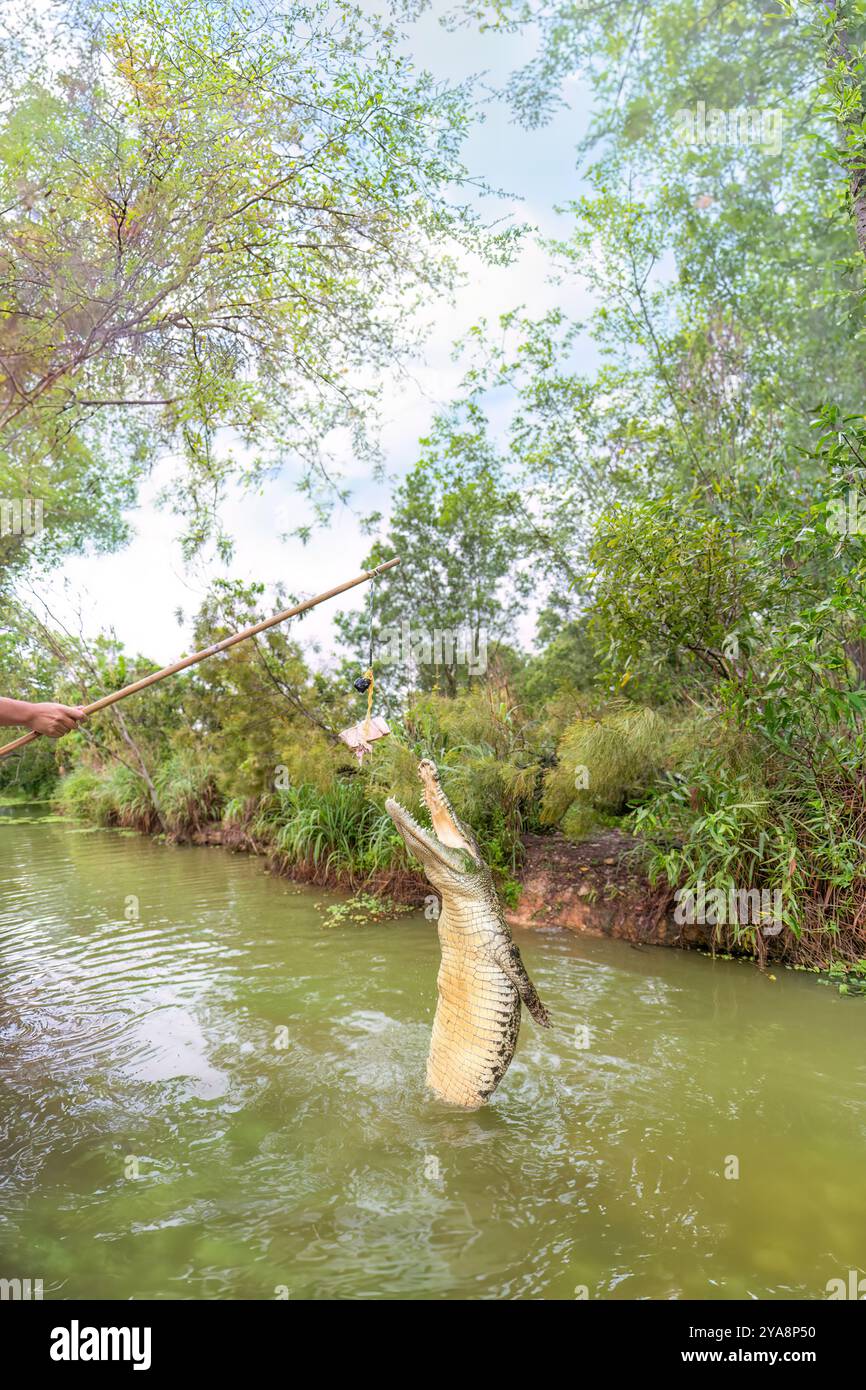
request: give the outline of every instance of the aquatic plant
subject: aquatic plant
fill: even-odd
[[[393,919],[411,912],[415,909],[412,904],[398,903],[391,897],[360,891],[344,901],[324,907],[324,922],[325,926],[359,925]]]

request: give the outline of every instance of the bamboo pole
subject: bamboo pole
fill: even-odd
[[[313,598],[248,627],[196,653],[147,676],[84,707],[84,715],[88,716],[162,680],[198,663],[293,617],[358,585],[369,581],[400,563],[399,556]],[[41,736],[33,730],[0,748],[1,758]]]

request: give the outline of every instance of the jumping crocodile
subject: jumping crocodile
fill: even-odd
[[[440,783],[436,765],[426,758],[418,764],[424,799],[431,816],[432,830],[423,829],[396,799],[386,801],[386,809],[411,853],[421,862],[428,879],[441,897],[438,931],[441,950],[437,1004],[427,1066],[427,1084],[442,1100],[471,1109],[485,1103],[502,1079],[513,1057],[519,1032],[521,999],[538,1024],[548,1028],[550,1019],[528,975],[505,920],[490,870],[482,857],[473,834],[457,816]]]

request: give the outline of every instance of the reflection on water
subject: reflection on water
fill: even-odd
[[[0,817],[7,822],[12,821],[40,819],[41,820],[47,819],[50,808],[50,804],[43,801],[18,801],[5,803],[0,800]]]
[[[519,937],[530,970],[555,1019],[548,1034],[525,1019],[516,1060],[489,1108],[465,1115],[431,1100],[422,1085],[439,959],[434,927],[421,918],[371,926],[323,927],[316,895],[265,875],[260,863],[214,850],[175,847],[18,816],[0,827],[0,1276],[44,1278],[46,1297],[271,1298],[284,1285],[292,1297],[572,1298],[585,1285],[590,1297],[823,1297],[827,1280],[866,1266],[866,1199],[861,1175],[866,1121],[866,1007],[788,971],[772,982],[747,965],[551,932]],[[739,1179],[724,1177],[731,1155],[739,1161]]]

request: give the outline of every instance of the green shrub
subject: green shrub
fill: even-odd
[[[663,719],[655,711],[622,701],[610,706],[597,716],[581,715],[566,728],[557,748],[557,764],[545,776],[541,807],[541,822],[550,825],[558,824],[570,838],[581,839],[606,817],[623,813],[662,764],[669,732]]]
[[[89,769],[81,768],[70,773],[62,779],[56,790],[54,800],[56,807],[61,813],[82,821],[98,821],[99,795],[103,780],[101,776]]]

